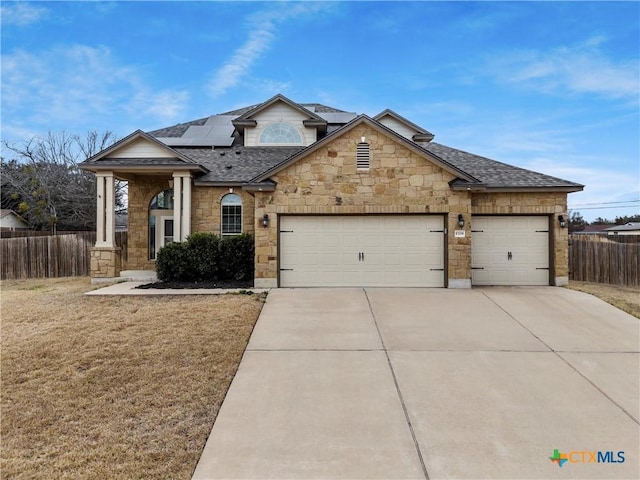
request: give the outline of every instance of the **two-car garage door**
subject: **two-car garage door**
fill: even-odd
[[[372,215],[368,216],[285,216],[280,219],[280,285],[284,287],[351,286],[444,287],[444,216],[414,215]]]

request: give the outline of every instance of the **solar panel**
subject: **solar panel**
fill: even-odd
[[[351,112],[317,112],[316,114],[324,119],[329,123],[345,124],[354,119],[358,114]]]
[[[204,125],[200,126],[190,126],[185,132],[182,137],[162,137],[157,139],[170,146],[231,146],[234,140],[233,134],[235,129],[232,123],[234,116],[228,115],[213,115],[207,119]]]

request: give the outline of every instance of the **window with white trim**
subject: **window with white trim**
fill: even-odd
[[[298,130],[290,124],[282,122],[276,122],[278,123],[273,123],[264,128],[259,138],[259,144],[291,144],[298,145],[303,143],[302,136]]]
[[[356,157],[356,165],[358,170],[370,170],[370,145],[365,142],[361,142],[357,144]]]
[[[242,233],[242,200],[240,196],[236,194],[227,194],[222,198],[221,205],[221,235],[238,235]]]

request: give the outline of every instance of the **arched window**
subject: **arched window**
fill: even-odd
[[[173,242],[173,219],[174,197],[173,189],[168,189],[154,196],[149,205],[149,259],[154,261],[157,252],[160,248],[169,243]]]
[[[291,125],[283,122],[276,123],[273,123],[264,128],[259,138],[259,144],[295,144],[297,145],[302,144],[302,137],[299,131]]]
[[[222,198],[221,205],[221,235],[237,235],[242,233],[242,200],[240,196],[236,194],[227,194]]]

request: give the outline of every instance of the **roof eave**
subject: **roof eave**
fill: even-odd
[[[501,192],[520,193],[559,192],[569,193],[582,191],[585,186],[542,186],[538,187],[530,186],[486,186],[485,191],[488,193],[497,193]],[[453,190],[466,190],[461,186],[454,186]]]
[[[147,165],[125,164],[114,165],[94,164],[79,164],[79,168],[83,170],[89,171],[94,173],[106,171],[113,171],[125,173],[152,173],[156,172],[163,173],[167,172],[184,171],[207,173],[209,170],[198,164],[172,165]]]
[[[277,184],[273,182],[249,182],[251,183],[244,184],[242,188],[247,191],[252,192],[262,192],[260,191],[270,192],[275,191]]]

